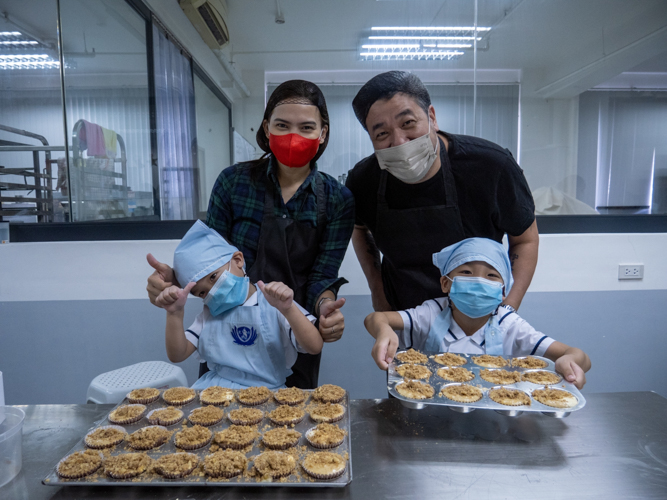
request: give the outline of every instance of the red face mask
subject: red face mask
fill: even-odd
[[[308,164],[316,155],[319,148],[319,138],[313,139],[306,138],[298,134],[292,133],[293,134],[279,135],[269,134],[269,145],[272,152],[280,163],[292,168],[302,167]]]

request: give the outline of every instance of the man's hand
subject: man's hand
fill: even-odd
[[[174,285],[167,288],[159,294],[155,301],[155,305],[164,309],[169,313],[173,314],[174,313],[183,311],[189,292],[196,284],[195,282],[189,282],[184,290]]]
[[[567,354],[558,358],[555,363],[555,368],[557,372],[561,373],[566,380],[575,385],[578,389],[582,389],[586,382],[585,372],[583,370],[575,361],[574,355]]]
[[[389,365],[392,361],[394,357],[399,344],[398,337],[388,324],[386,325],[378,335],[377,337],[371,353],[373,358],[380,369],[386,371]]]
[[[266,298],[267,302],[278,310],[285,316],[293,304],[293,290],[281,282],[272,282],[268,284],[264,284],[264,282],[260,280],[257,285]]]
[[[146,289],[150,300],[152,304],[157,305],[156,300],[162,291],[173,285],[178,285],[172,268],[166,264],[159,262],[150,252],[147,256],[147,260],[150,266],[156,270],[148,277]]]
[[[345,326],[344,316],[340,310],[346,302],[346,298],[339,298],[336,300],[324,300],[320,306],[320,317],[319,328],[320,334],[324,342],[333,342],[337,341],[342,337]]]

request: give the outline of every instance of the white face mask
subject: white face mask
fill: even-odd
[[[429,132],[418,138],[397,146],[379,150],[375,150],[375,154],[381,169],[386,170],[395,177],[404,182],[410,184],[416,183],[425,177],[435,160],[437,155],[439,144],[438,140],[434,149],[430,137],[430,120],[429,123]]]

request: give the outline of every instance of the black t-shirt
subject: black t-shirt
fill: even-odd
[[[445,134],[449,143],[448,154],[455,183],[461,219],[466,237],[485,237],[501,242],[505,233],[514,236],[522,234],[533,223],[535,207],[532,196],[523,172],[509,151],[487,140],[470,136]],[[356,211],[356,224],[366,226],[373,234],[376,224],[377,194],[381,170],[374,154],[362,160],[349,172],[346,185],[354,195]],[[439,174],[422,183],[406,184],[389,173],[387,177],[385,198],[390,209],[405,209],[442,204],[445,197],[443,178]],[[445,147],[441,139],[440,148]]]

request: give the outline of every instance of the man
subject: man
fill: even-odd
[[[539,236],[535,220],[533,199],[522,171],[508,150],[483,139],[440,132],[428,91],[417,76],[403,71],[391,71],[376,76],[364,85],[353,101],[354,113],[369,134],[376,153],[359,162],[349,174],[346,185],[355,196],[356,218],[352,240],[355,251],[371,290],[373,306],[376,311],[401,310],[414,307],[428,299],[441,296],[436,267],[432,264],[432,253],[468,237],[485,237],[500,242],[507,233],[515,285],[502,303],[518,309],[532,279],[537,262]],[[384,255],[381,264],[379,251]]]

